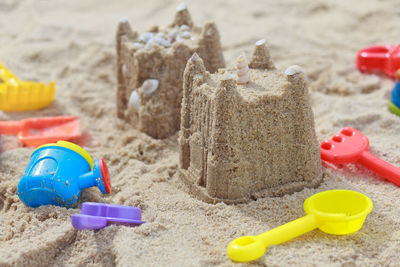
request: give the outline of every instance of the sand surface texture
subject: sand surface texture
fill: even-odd
[[[85,147],[93,158],[103,157],[109,166],[113,186],[111,195],[102,197],[96,188],[84,191],[80,201],[100,201],[140,207],[143,211],[142,217],[147,222],[139,227],[112,226],[96,231],[75,231],[71,224],[70,215],[80,210],[49,206],[30,210],[21,202],[16,194],[18,182],[28,162],[33,149],[20,147],[14,137],[1,137],[2,151],[0,155],[0,266],[208,266],[212,265],[235,266],[226,256],[226,248],[230,241],[241,235],[255,235],[304,215],[303,200],[319,191],[341,188],[359,191],[369,196],[374,203],[374,209],[359,232],[346,236],[331,236],[316,230],[284,244],[269,248],[264,256],[254,265],[275,266],[397,266],[400,249],[400,189],[378,177],[361,166],[352,164],[325,168],[325,177],[320,187],[277,198],[264,198],[242,205],[207,204],[190,196],[182,190],[178,180],[173,177],[178,167],[178,153],[177,134],[165,140],[155,140],[116,118],[116,66],[114,37],[119,18],[127,17],[134,29],[142,33],[154,25],[165,25],[172,21],[178,1],[107,1],[103,0],[75,1],[27,1],[1,0],[0,5],[0,60],[22,79],[45,81],[56,80],[57,91],[55,104],[45,110],[26,113],[0,113],[0,120],[13,120],[36,116],[72,114],[81,116],[82,123],[89,133]],[[315,116],[318,141],[331,136],[345,126],[357,128],[370,138],[372,153],[400,167],[400,118],[388,112],[387,103],[394,82],[382,76],[360,74],[355,67],[354,61],[357,50],[367,45],[391,43],[396,44],[400,35],[398,2],[394,1],[299,1],[218,1],[188,2],[193,20],[200,25],[213,20],[218,26],[227,65],[234,65],[238,55],[244,50],[250,58],[255,41],[266,38],[275,66],[282,71],[294,63],[302,66],[309,79],[310,95]]]

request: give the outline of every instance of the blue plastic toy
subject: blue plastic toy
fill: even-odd
[[[111,188],[109,173],[103,158],[97,159],[93,167],[93,162],[89,154],[79,146],[69,142],[63,141],[58,142],[44,145],[36,149],[32,154],[28,165],[18,185],[18,194],[20,199],[29,207],[37,207],[43,205],[53,205],[71,207],[76,203],[82,190],[93,186],[97,186],[103,194],[110,194]]]
[[[391,98],[388,105],[390,111],[395,114],[399,116],[400,116],[400,81],[399,83],[400,75],[400,70],[397,70],[396,75],[396,80],[395,85],[393,89],[391,94]]]

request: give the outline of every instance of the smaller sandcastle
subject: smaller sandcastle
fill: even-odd
[[[308,91],[302,69],[297,66],[292,66],[283,73],[275,69],[264,40],[256,43],[255,50],[247,68],[246,59],[240,56],[235,69],[220,69],[215,75],[207,72],[202,59],[195,53],[188,62],[184,74],[184,89],[181,116],[181,129],[179,135],[180,168],[178,175],[188,187],[190,192],[205,201],[213,203],[221,201],[228,203],[244,202],[262,196],[273,195],[277,196],[298,191],[306,187],[318,186],[322,178],[322,171],[318,143],[315,132],[313,114],[309,101]]]
[[[163,138],[173,134],[179,130],[182,93],[183,74],[187,61],[193,53],[197,53],[203,58],[205,67],[209,72],[214,72],[225,65],[221,47],[219,33],[214,23],[207,23],[203,28],[195,26],[184,2],[178,6],[174,22],[169,26],[163,29],[157,26],[142,35],[132,31],[127,19],[122,19],[119,24],[116,37],[117,63],[117,78],[118,82],[117,95],[117,116],[131,123],[144,132],[155,138]]]

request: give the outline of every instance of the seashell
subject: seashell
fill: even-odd
[[[262,39],[258,41],[254,44],[257,46],[264,46],[266,44],[266,40],[264,39]]]
[[[293,65],[289,67],[285,70],[285,74],[288,76],[296,75],[297,74],[304,73],[303,69],[299,66],[297,65]]]
[[[139,36],[139,41],[140,41],[144,43],[146,43],[155,36],[155,33],[151,32],[147,32],[142,34]]]
[[[179,27],[176,26],[169,32],[168,37],[169,37],[175,40],[177,36],[179,33]]]
[[[139,94],[135,91],[133,91],[130,96],[128,103],[128,109],[132,109],[136,111],[138,111],[140,107],[140,98]]]
[[[167,37],[165,33],[163,32],[158,32],[158,34],[157,32],[155,36],[161,38],[166,39]]]
[[[237,60],[237,66],[236,64],[237,70],[237,74],[238,78],[237,80],[237,84],[244,84],[248,83],[250,78],[248,64],[247,60],[244,54],[243,54],[239,56]]]
[[[146,50],[150,50],[152,47],[153,42],[154,44],[154,39],[151,39],[146,43],[145,48]]]
[[[191,35],[189,31],[185,31],[181,33],[180,36],[181,37],[187,39],[188,39],[192,36]]]
[[[190,29],[190,27],[188,25],[184,24],[182,26],[181,24],[180,30],[183,31],[189,31]]]
[[[159,84],[159,81],[156,79],[146,79],[143,84],[139,89],[142,93],[148,96],[155,92],[158,88]]]
[[[153,40],[155,43],[159,44],[164,47],[170,47],[171,45],[171,43],[167,40],[163,38],[158,37],[154,37]]]
[[[198,54],[195,52],[194,52],[190,59],[192,61],[196,61],[200,58]]]
[[[178,42],[184,41],[183,40],[183,39],[180,35],[179,33],[176,37],[175,41]]]
[[[121,17],[119,21],[122,23],[128,23],[128,19],[126,17],[122,17],[122,19]]]
[[[223,76],[221,80],[225,81],[230,80],[234,80],[234,77],[231,73],[227,72],[223,75]]]
[[[143,46],[141,43],[137,42],[136,42],[132,45],[137,49],[144,47]]]
[[[177,12],[179,12],[183,11],[187,9],[187,3],[185,2],[181,2],[183,3],[180,3],[176,9]]]
[[[164,47],[170,47],[171,45],[170,41],[163,38],[157,37],[155,35],[155,37],[149,40],[146,44],[146,47],[145,45],[146,50],[150,50],[151,49],[153,44],[156,43]]]

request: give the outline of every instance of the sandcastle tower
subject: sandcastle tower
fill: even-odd
[[[178,6],[174,22],[164,29],[153,27],[150,31],[140,35],[132,31],[127,19],[122,19],[119,23],[116,38],[117,62],[117,79],[118,83],[117,94],[117,111],[118,117],[123,118],[137,127],[137,128],[155,138],[163,138],[173,134],[179,129],[182,94],[183,74],[187,61],[194,52],[198,53],[203,58],[205,67],[209,72],[214,72],[225,65],[221,47],[219,33],[214,23],[207,23],[203,28],[194,26],[185,2]]]
[[[275,69],[264,41],[258,41],[249,65],[249,82],[237,84],[237,73],[241,76],[243,58],[238,60],[238,69],[220,69],[216,74],[211,74],[207,71],[201,58],[195,54],[188,61],[184,75],[184,89],[181,114],[181,127],[179,135],[180,168],[178,175],[184,182],[192,193],[205,201],[213,203],[220,201],[231,203],[245,202],[263,196],[276,196],[298,191],[306,187],[316,187],[322,180],[322,170],[318,143],[315,132],[313,112],[311,108],[303,70],[297,66],[292,66],[283,73]]]

